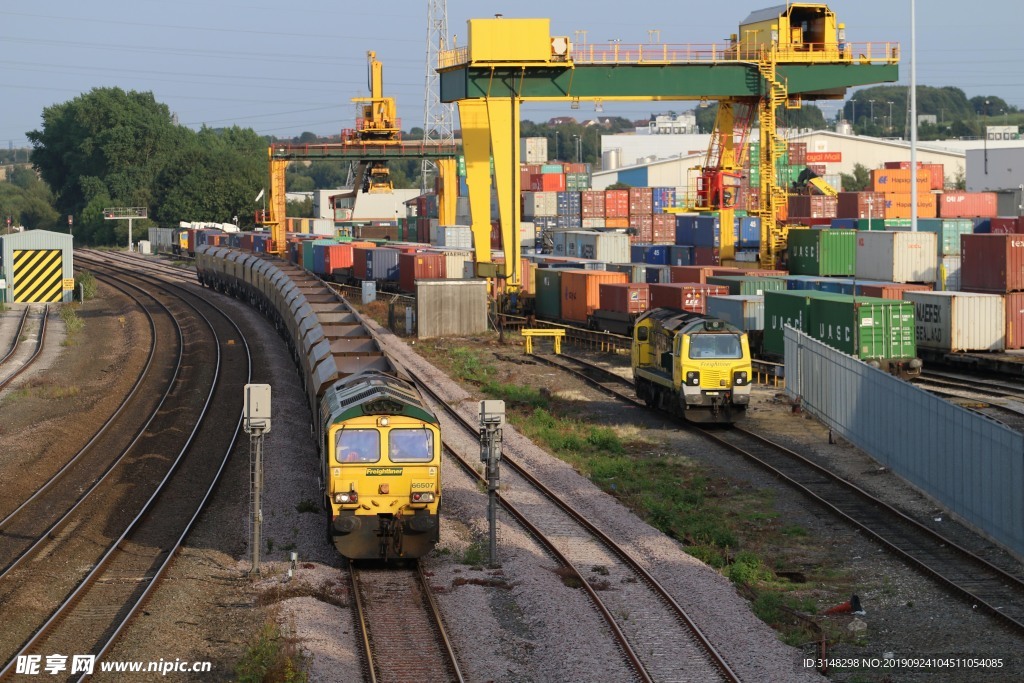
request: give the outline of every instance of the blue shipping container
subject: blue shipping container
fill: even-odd
[[[669,265],[669,249],[668,245],[647,245],[645,251],[643,261],[648,264],[657,265]]]
[[[716,216],[698,216],[695,223],[694,232],[694,246],[709,247],[716,247],[720,246],[720,219]]]
[[[668,265],[681,266],[688,266],[693,265],[693,257],[694,247],[675,245],[669,246],[669,256]]]
[[[991,233],[991,218],[972,218],[973,226],[973,233]]]
[[[760,246],[761,226],[761,219],[757,217],[746,216],[737,218],[738,226],[738,237],[735,244],[740,248],[756,248]]]
[[[671,279],[670,276],[670,267],[666,265],[656,265],[648,264],[646,270],[646,282],[650,284],[659,283],[669,283]]]
[[[687,215],[676,215],[676,235],[675,244],[685,246],[694,246],[694,235],[697,216]]]

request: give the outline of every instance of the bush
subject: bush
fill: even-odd
[[[236,667],[235,672],[240,683],[308,683],[308,676],[305,670],[306,661],[295,640],[282,635],[277,625],[272,622],[267,622],[258,634],[250,643],[242,659]]]
[[[64,323],[68,334],[71,335],[76,333],[84,327],[84,322],[77,314],[75,308],[71,305],[65,304],[60,307],[59,316]]]

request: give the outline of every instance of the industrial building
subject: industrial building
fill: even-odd
[[[41,230],[35,230],[0,236],[0,301],[7,303],[68,302],[72,300],[74,285],[73,260],[73,240],[72,235]]]

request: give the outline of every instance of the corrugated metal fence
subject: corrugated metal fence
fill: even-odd
[[[803,407],[847,440],[938,501],[952,513],[990,536],[1019,556],[1024,556],[1024,441],[1022,434],[984,417],[943,400],[787,327],[785,331],[786,393],[793,397],[800,397]]]

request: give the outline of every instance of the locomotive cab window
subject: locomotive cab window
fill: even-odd
[[[428,462],[432,460],[434,451],[433,444],[433,433],[426,429],[392,429],[389,434],[389,459],[393,462]]]
[[[373,463],[380,460],[380,434],[374,429],[341,429],[336,436],[336,460],[341,463]]]
[[[689,358],[694,359],[737,359],[742,358],[742,348],[739,335],[731,334],[695,334],[690,337]]]

